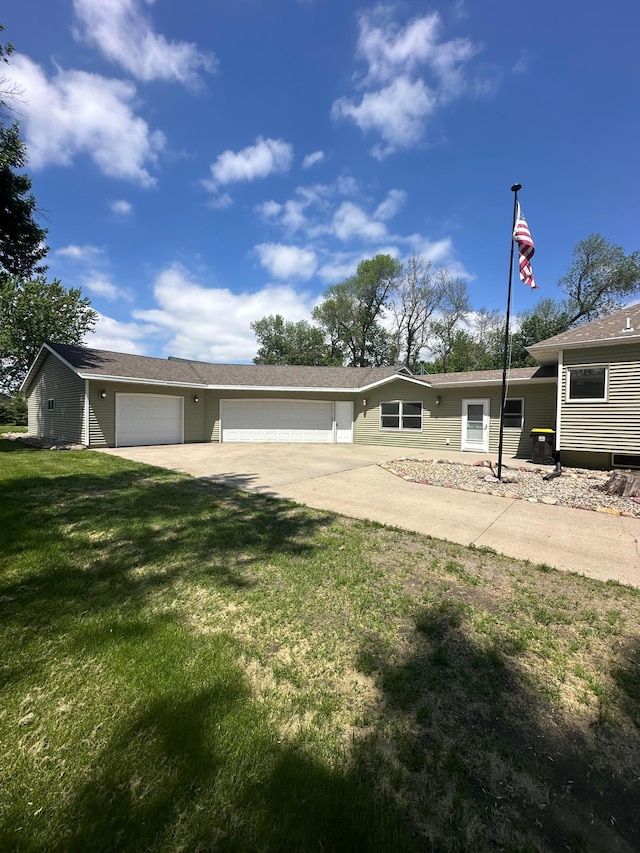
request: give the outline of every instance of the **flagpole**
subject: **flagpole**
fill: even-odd
[[[508,290],[506,314],[503,357],[503,366],[499,434],[497,479],[501,481],[502,471],[502,463],[504,428],[504,412],[506,399],[507,385],[508,350],[509,344],[510,318],[514,251],[514,235],[516,220],[518,192],[521,188],[520,183],[516,183],[510,188],[514,194],[513,217],[511,232],[510,261],[508,284]]]

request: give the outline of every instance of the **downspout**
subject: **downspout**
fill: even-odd
[[[83,443],[87,448],[90,443],[90,433],[89,424],[90,412],[89,389],[89,380],[85,378],[85,388],[84,411],[83,436]]]

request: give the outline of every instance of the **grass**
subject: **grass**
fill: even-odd
[[[6,424],[0,426],[0,435],[7,433],[27,433],[29,429],[25,426],[21,426]]]
[[[640,764],[640,592],[618,584],[605,584],[502,557],[488,550],[467,548],[222,487],[89,451],[44,453],[1,441],[0,468],[0,676],[0,849],[15,850],[220,851],[593,850],[639,848],[638,771]]]

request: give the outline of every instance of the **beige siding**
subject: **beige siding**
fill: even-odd
[[[562,374],[561,435],[560,449],[598,453],[640,453],[640,348],[636,345],[624,345],[564,351],[563,356],[564,368]],[[600,402],[566,402],[567,366],[603,365],[608,366],[608,400]]]
[[[205,429],[206,393],[201,390],[167,386],[154,386],[123,383],[108,383],[92,380],[89,384],[89,426],[91,446],[115,446],[115,393],[152,394],[164,394],[184,397],[184,439],[185,443],[211,440]],[[102,398],[100,394],[101,389],[106,390],[106,397]],[[196,393],[200,401],[196,404],[193,399]]]
[[[59,440],[83,444],[84,438],[83,426],[84,419],[85,383],[56,357],[48,354],[30,385],[28,397],[28,424],[30,433]],[[48,399],[53,399],[55,408],[48,410]]]
[[[489,450],[494,454],[498,449],[501,388],[497,386],[467,386],[459,388],[432,389],[397,381],[368,392],[366,411],[362,405],[362,398],[356,397],[354,433],[354,441],[358,443],[389,445],[432,450],[461,450],[462,410],[462,399],[490,399],[490,427]],[[531,451],[531,428],[555,428],[556,389],[555,382],[541,384],[515,385],[509,389],[508,398],[524,398],[524,424],[522,429],[506,429],[504,433],[504,452],[529,458]],[[380,403],[399,400],[423,403],[423,423],[421,431],[394,431],[380,429]],[[441,397],[441,404],[436,404],[437,396]]]

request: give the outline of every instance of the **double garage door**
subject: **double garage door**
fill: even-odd
[[[221,428],[221,438],[223,442],[285,442],[308,443],[332,443],[334,439],[333,418],[333,403],[324,401],[262,400],[222,400],[220,406]]]

